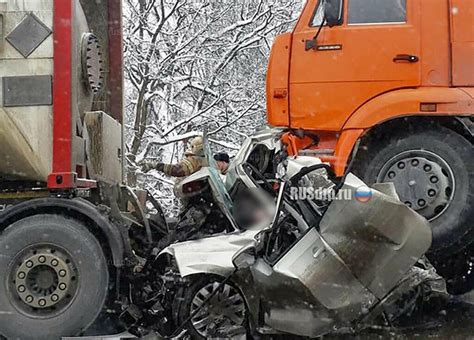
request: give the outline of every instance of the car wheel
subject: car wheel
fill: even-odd
[[[205,339],[213,337],[229,337],[246,334],[247,316],[247,310],[245,301],[243,296],[239,289],[231,283],[227,282],[221,285],[222,279],[215,277],[207,277],[197,280],[184,290],[184,297],[177,307],[177,324],[181,325],[185,322],[185,328],[193,339]],[[210,298],[207,303],[204,302]]]
[[[97,239],[79,222],[62,216],[54,215],[38,215],[23,219],[11,225],[0,234],[0,273],[4,274],[0,279],[0,334],[9,339],[19,339],[52,340],[67,336],[75,336],[86,330],[95,320],[103,308],[108,289],[109,276],[106,258]]]

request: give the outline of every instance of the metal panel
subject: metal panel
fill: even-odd
[[[451,2],[451,41],[452,63],[452,85],[458,87],[470,87],[474,86],[474,27],[473,23],[474,13],[473,1],[457,0],[452,0]]]
[[[341,191],[352,192],[352,200],[337,200],[333,201],[320,223],[320,230],[321,236],[324,240],[344,262],[358,280],[378,298],[382,299],[392,290],[414,264],[427,252],[431,245],[432,235],[429,222],[395,198],[371,189],[372,196],[367,203],[356,199],[355,194],[359,188],[363,187],[364,183],[350,173]]]
[[[0,52],[2,51],[4,34],[3,30],[3,24],[4,20],[3,15],[4,14],[0,13]],[[1,3],[0,5],[1,6]],[[0,9],[1,11],[1,8]]]
[[[122,125],[103,112],[87,112],[85,116],[85,125],[87,129],[88,136],[87,141],[88,169],[90,174],[93,179],[104,178],[109,181],[121,183],[123,179],[122,150]]]
[[[6,107],[31,106],[52,105],[53,102],[52,97],[52,76],[48,75],[43,76],[29,76],[7,77],[3,77],[3,106]]]
[[[52,32],[46,25],[42,23],[40,19],[31,13],[25,16],[25,17],[5,39],[20,53],[26,58],[38,48],[41,44]]]

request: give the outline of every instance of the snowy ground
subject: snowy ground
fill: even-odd
[[[413,339],[474,339],[474,293],[463,297],[452,299],[448,302],[445,298],[435,299],[429,304],[425,306],[422,315],[415,315],[409,320],[411,324],[415,324],[420,326],[414,327],[407,327],[403,329],[371,329],[355,336],[353,335],[336,336],[328,337],[328,339]]]
[[[414,315],[410,322],[421,326],[401,329],[387,328],[376,328],[365,331],[360,334],[343,334],[325,337],[325,339],[398,339],[474,339],[474,293],[463,297],[448,301],[443,298],[433,300],[431,304],[427,305],[421,316]],[[122,334],[113,336],[89,338],[75,338],[73,339],[92,340],[114,340],[129,339],[134,338],[127,334]],[[146,339],[154,340],[159,338],[153,337]],[[63,340],[72,340],[73,338],[66,338]],[[288,339],[295,339],[295,337],[288,337]]]

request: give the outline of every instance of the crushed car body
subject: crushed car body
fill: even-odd
[[[428,221],[399,201],[392,184],[380,184],[370,189],[370,198],[360,194],[362,189],[367,190],[366,184],[353,175],[348,173],[341,182],[335,180],[329,167],[318,159],[305,157],[286,157],[275,141],[275,132],[266,132],[246,143],[237,159],[242,163],[233,164],[227,178],[227,189],[220,176],[214,177],[213,192],[218,193],[219,206],[236,227],[234,231],[170,245],[150,261],[152,270],[150,279],[161,289],[155,296],[155,303],[159,303],[162,311],[154,321],[153,327],[167,336],[175,336],[185,331],[195,338],[228,337],[239,332],[245,334],[288,334],[316,337],[347,327],[355,329],[385,313],[420,286],[439,277],[430,274],[432,269],[420,264],[431,244],[432,236]],[[274,203],[269,211],[268,204],[261,206],[266,214],[256,214],[260,219],[252,220],[244,227],[239,224],[239,212],[235,208],[235,187],[247,181],[250,192],[258,192],[257,197]],[[296,196],[307,189],[330,191],[336,193],[323,199],[317,195]],[[148,329],[144,319],[137,320],[135,328]],[[169,321],[166,329],[158,325],[163,318]],[[274,177],[264,175],[270,168],[274,169]],[[392,319],[399,317],[398,312],[390,312]],[[258,157],[253,157],[257,149]],[[160,284],[161,280],[170,284]]]
[[[355,199],[332,202],[318,226],[310,226],[304,234],[273,260],[271,254],[256,248],[267,249],[272,236],[264,237],[275,232],[281,233],[279,222],[281,215],[269,229],[264,231],[259,242],[253,239],[254,232],[245,232],[227,236],[220,236],[171,246],[165,252],[172,255],[182,278],[191,277],[196,274],[226,278],[230,275],[248,304],[248,312],[256,330],[265,328],[265,333],[285,333],[313,337],[320,336],[368,317],[406,277],[410,270],[429,248],[431,243],[431,232],[427,221],[405,206],[395,197],[373,190],[373,198],[368,202],[362,203]],[[248,268],[234,268],[232,258],[240,254],[239,247],[244,250],[253,249],[255,253],[255,263]],[[364,184],[353,176],[349,176],[341,190],[355,190]],[[200,336],[210,336],[209,330],[205,330]]]

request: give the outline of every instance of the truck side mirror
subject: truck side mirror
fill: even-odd
[[[343,0],[326,0],[325,2],[324,9],[325,19],[328,26],[331,27],[342,24],[343,2]]]

